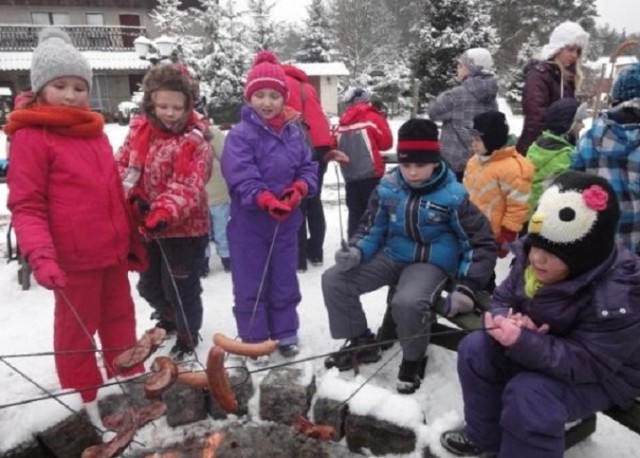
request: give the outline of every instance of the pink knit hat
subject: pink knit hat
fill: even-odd
[[[247,76],[244,95],[249,101],[253,93],[261,89],[272,89],[280,93],[285,99],[287,95],[288,89],[284,71],[281,66],[276,55],[269,51],[260,51],[256,56],[254,60],[253,65]]]

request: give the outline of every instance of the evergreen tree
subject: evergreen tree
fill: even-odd
[[[421,80],[421,98],[429,100],[450,87],[454,82],[456,71],[456,59],[467,49],[475,47],[482,47],[492,50],[497,46],[497,41],[494,28],[490,26],[490,19],[487,11],[483,11],[478,6],[478,0],[432,0],[426,4],[420,29],[420,38],[413,55],[413,68],[415,76]]]
[[[181,0],[158,0],[156,6],[150,14],[152,20],[160,35],[165,35],[178,37],[184,33],[188,28],[188,21],[189,15],[186,10],[182,10],[179,8],[182,2]]]
[[[274,3],[268,3],[267,0],[248,0],[249,13],[253,27],[251,33],[252,46],[255,52],[262,50],[272,49],[276,39],[273,21],[271,17],[271,11],[274,7]]]
[[[296,55],[297,60],[301,62],[328,62],[332,61],[335,55],[333,40],[330,39],[331,32],[329,26],[328,14],[324,4],[323,0],[312,0],[307,9],[309,16],[306,22],[306,29],[303,35],[300,51]]]
[[[400,31],[400,45],[406,47],[416,42],[419,37],[419,26],[426,0],[384,0],[387,6],[394,18],[394,27]]]
[[[305,32],[300,28],[299,24],[287,23],[279,23],[276,28],[276,40],[274,45],[274,49],[277,50],[278,57],[283,62],[295,60],[297,54],[302,47],[303,37]]]

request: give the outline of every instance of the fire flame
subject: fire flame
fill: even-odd
[[[216,458],[215,450],[219,447],[223,440],[223,433],[217,432],[208,437],[205,443],[205,446],[202,454],[202,458]]]

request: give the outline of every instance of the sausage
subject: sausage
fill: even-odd
[[[121,423],[118,429],[117,435],[110,441],[102,444],[89,447],[83,451],[81,458],[111,458],[117,456],[128,447],[136,434],[138,425],[136,423],[133,417],[134,417],[133,409],[128,409],[121,418]]]
[[[318,425],[313,423],[303,416],[298,416],[294,421],[293,426],[296,431],[308,437],[323,440],[336,440],[338,439],[336,431],[334,427],[329,425]]]
[[[257,343],[248,343],[233,339],[230,338],[221,333],[215,333],[213,339],[214,345],[221,347],[225,351],[232,354],[251,357],[257,357],[273,353],[277,347],[278,341],[272,340],[268,340]]]
[[[114,367],[119,370],[127,370],[143,362],[157,349],[164,339],[166,335],[166,331],[160,328],[153,328],[146,331],[136,344],[126,350],[116,357],[113,362]]]
[[[167,407],[165,403],[160,401],[156,401],[152,403],[144,406],[140,408],[134,408],[134,419],[137,429],[143,426],[147,423],[155,420],[161,417],[166,413]]]
[[[181,371],[179,370],[177,377],[177,382],[194,388],[205,389],[209,389],[209,383],[206,372]]]
[[[230,386],[227,373],[224,367],[224,363],[225,353],[224,349],[219,346],[214,346],[209,350],[206,367],[206,371],[209,387],[211,394],[225,412],[230,413],[235,413],[238,409],[238,403],[235,394]]]
[[[145,381],[144,389],[145,397],[148,399],[154,399],[158,398],[176,381],[178,374],[178,368],[174,361],[170,357],[164,356],[160,356],[155,358],[151,366],[152,375]]]

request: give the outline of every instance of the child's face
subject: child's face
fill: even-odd
[[[472,139],[471,146],[472,152],[477,155],[483,155],[487,153],[488,152],[483,142],[481,137],[475,137],[475,135]]]
[[[405,181],[411,186],[417,186],[424,183],[432,176],[433,172],[438,165],[438,163],[400,163],[400,170]]]
[[[154,108],[154,114],[159,121],[170,130],[174,125],[174,124],[182,118],[186,110],[186,96],[182,92],[167,90],[156,90],[151,96]]]
[[[284,105],[284,99],[280,92],[270,89],[261,89],[253,93],[250,100],[250,104],[260,115],[263,119],[268,120],[273,118],[280,114]]]
[[[538,247],[532,246],[529,253],[529,261],[533,269],[535,275],[539,282],[543,284],[554,284],[566,279],[569,274],[569,268],[562,260],[555,255]]]
[[[87,84],[83,79],[73,76],[66,76],[52,80],[46,84],[42,90],[41,97],[42,101],[46,104],[56,106],[81,107],[89,107],[89,92]]]

